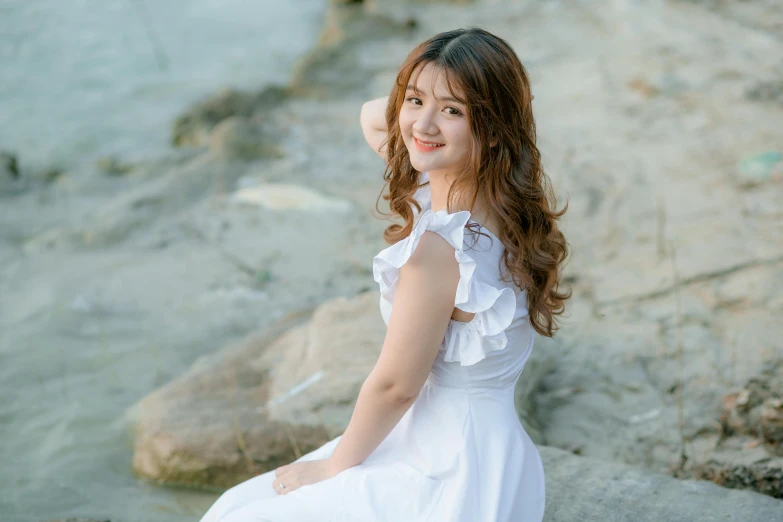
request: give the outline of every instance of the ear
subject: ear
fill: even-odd
[[[490,146],[491,147],[495,147],[498,143],[498,139],[494,137],[492,138],[491,138],[489,142]]]

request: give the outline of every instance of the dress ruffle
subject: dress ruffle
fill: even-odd
[[[470,322],[450,320],[441,349],[445,351],[444,360],[450,362],[458,362],[463,366],[472,365],[484,359],[488,353],[505,348],[508,341],[505,332],[514,319],[517,302],[513,290],[508,287],[500,289],[480,281],[474,277],[476,262],[463,250],[465,227],[470,218],[470,211],[460,211],[449,215],[445,210],[435,212],[429,209],[421,214],[411,234],[406,238],[380,252],[373,260],[373,276],[380,287],[381,297],[381,310],[384,320],[388,326],[400,269],[411,256],[425,231],[433,231],[445,239],[455,250],[455,257],[458,262],[460,275],[454,305],[462,311],[476,314]]]

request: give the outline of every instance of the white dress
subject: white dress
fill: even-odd
[[[438,355],[419,396],[382,443],[363,462],[327,480],[280,495],[273,490],[274,469],[227,490],[204,515],[200,522],[538,522],[542,521],[545,503],[544,471],[539,453],[518,419],[514,404],[514,389],[533,347],[534,332],[528,319],[527,293],[500,279],[499,262],[504,246],[487,229],[481,229],[489,237],[472,233],[464,227],[470,219],[470,212],[431,211],[428,185],[417,190],[416,197],[423,208],[409,237],[381,251],[373,260],[373,272],[381,290],[380,311],[388,326],[399,269],[410,257],[425,230],[437,232],[454,247],[460,274],[454,306],[476,316],[469,322],[450,321]],[[328,458],[343,435],[296,460],[300,461]]]

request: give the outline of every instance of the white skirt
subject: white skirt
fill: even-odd
[[[513,402],[514,386],[493,389],[471,390],[437,384],[428,379],[414,403],[387,437],[364,462],[319,483],[304,486],[280,496],[273,488],[274,470],[250,479],[226,491],[205,514],[201,522],[538,522],[543,519],[545,500],[544,470],[538,451],[520,423]],[[328,458],[340,440],[341,435],[297,460],[302,461]]]

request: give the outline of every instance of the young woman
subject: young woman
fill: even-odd
[[[513,391],[532,349],[535,333],[552,337],[569,292],[558,290],[560,269],[567,255],[567,244],[556,223],[565,210],[557,211],[537,147],[529,83],[519,58],[505,41],[477,27],[440,33],[414,49],[404,63],[389,97],[371,101],[362,106],[361,125],[368,143],[385,160],[391,212],[405,221],[388,227],[384,235],[389,246],[373,259],[374,278],[380,285],[380,311],[388,329],[378,361],[360,391],[350,423],[343,434],[292,463],[253,478],[225,492],[202,518],[202,522],[339,522],[488,522],[492,521],[541,522],[545,503],[544,471],[538,451],[516,417]]]

